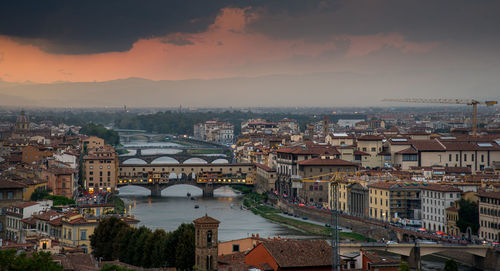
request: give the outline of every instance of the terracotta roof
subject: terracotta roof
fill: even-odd
[[[330,266],[331,264],[331,248],[325,240],[281,240],[277,241],[269,241],[261,243],[277,263],[280,268],[299,267]]]
[[[500,199],[500,191],[496,192],[482,192],[478,193],[478,196],[481,197],[492,198],[496,199]]]
[[[390,266],[399,267],[400,263],[400,261],[398,260],[385,257],[382,257],[377,254],[373,252],[369,252],[363,251],[363,255],[369,260],[372,266]]]
[[[209,215],[206,215],[202,217],[194,220],[193,222],[196,224],[218,224],[221,222],[213,218],[208,216]]]
[[[4,179],[0,179],[0,189],[4,189],[15,188],[21,189],[26,187],[27,186],[21,183],[8,180]]]
[[[298,161],[298,165],[307,166],[313,166],[317,165],[326,166],[354,166],[358,167],[360,165],[359,164],[336,158],[332,159],[313,158],[313,159],[304,160],[299,162]]]
[[[268,172],[272,171],[276,171],[275,170],[269,167],[262,164],[256,163],[255,166],[264,170],[264,171],[268,171]]]
[[[409,141],[414,148],[418,151],[444,151],[446,150],[444,146],[437,140],[436,139],[433,139],[429,140],[411,140]]]
[[[423,190],[429,190],[443,192],[462,192],[462,190],[458,188],[449,185],[433,184],[425,184],[421,186]]]
[[[396,154],[418,154],[418,152],[414,149],[412,147],[408,147],[410,148],[407,148],[403,150],[396,152]]]
[[[354,152],[354,156],[355,155],[370,156],[371,155],[367,153],[362,151],[356,150]]]
[[[381,137],[383,136],[371,135],[364,135],[357,138],[358,141],[379,141],[385,138]]]
[[[63,214],[59,212],[53,210],[50,210],[36,214],[33,214],[33,217],[37,219],[48,221],[49,221],[55,218],[56,217],[62,217]]]
[[[30,202],[24,202],[13,205],[13,207],[22,208],[30,207],[31,206],[37,205],[39,203],[32,201],[28,201]]]

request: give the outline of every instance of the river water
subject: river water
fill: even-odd
[[[129,213],[134,215],[141,221],[139,225],[144,225],[150,228],[155,229],[159,228],[169,231],[175,230],[181,223],[190,223],[195,219],[207,214],[221,221],[219,228],[219,240],[224,241],[233,240],[247,237],[253,234],[258,234],[262,237],[276,237],[278,236],[290,238],[313,238],[293,229],[271,222],[247,210],[243,210],[239,207],[242,205],[241,196],[228,187],[223,187],[214,191],[214,198],[201,198],[202,193],[201,189],[187,185],[176,185],[163,190],[161,198],[150,198],[150,191],[140,187],[128,186],[120,188],[120,196],[124,201]],[[189,192],[197,200],[191,200],[185,195]],[[195,208],[197,204],[199,208]]]

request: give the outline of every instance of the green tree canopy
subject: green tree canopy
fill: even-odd
[[[466,232],[467,228],[470,227],[473,234],[477,234],[479,227],[479,215],[478,204],[467,200],[461,199],[459,203],[460,208],[458,212],[459,218],[456,225],[460,228],[461,232]]]
[[[16,250],[12,249],[8,250],[0,250],[0,270],[3,271],[62,271],[63,267],[52,260],[50,253],[40,252],[41,253],[35,252],[29,257],[24,252],[18,255]]]
[[[119,144],[119,136],[117,132],[111,129],[107,129],[102,125],[95,124],[93,123],[89,123],[87,124],[81,128],[80,133],[83,134],[91,136],[96,136],[100,138],[104,139],[105,143],[111,145],[115,146]]]
[[[118,245],[114,244],[121,241],[116,238],[123,229],[130,228],[127,224],[120,219],[116,217],[104,218],[106,219],[101,220],[99,224],[94,231],[94,232],[90,237],[91,244],[93,251],[93,255],[98,258],[102,257],[103,260],[112,260],[116,259],[117,254],[113,249]]]

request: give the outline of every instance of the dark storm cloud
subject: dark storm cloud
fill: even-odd
[[[325,1],[317,0],[301,1],[294,0],[285,2],[281,1],[272,1],[266,6],[255,9],[260,14],[259,18],[249,26],[250,30],[264,33],[271,37],[284,39],[301,38],[319,41],[328,39],[332,35],[366,35],[382,33],[399,33],[412,41],[440,41],[444,40],[459,41],[496,40],[500,35],[500,17],[498,13],[500,9],[500,1],[488,0],[481,1],[473,0],[410,0],[406,1],[396,0],[339,0]]]
[[[20,1],[4,1],[0,7],[0,35],[10,36],[20,42],[33,44],[50,53],[78,54],[95,53],[113,51],[124,51],[129,50],[134,42],[141,38],[148,38],[180,32],[185,33],[193,33],[203,31],[214,21],[215,17],[223,7],[231,6],[233,1],[223,0],[180,0],[176,1],[154,0],[76,0],[68,1],[62,0]]]
[[[332,35],[360,35],[397,32],[414,41],[430,41],[453,40],[459,41],[496,40],[500,35],[500,17],[497,13],[500,9],[500,1],[483,0],[352,0],[179,0],[45,0],[19,0],[15,1],[4,1],[0,7],[0,35],[6,35],[22,43],[32,44],[47,52],[63,54],[82,54],[129,50],[134,42],[141,38],[161,37],[173,33],[194,33],[206,30],[223,7],[251,7],[246,12],[256,12],[259,18],[249,25],[247,30],[263,33],[273,38],[284,39],[300,38],[316,41],[329,40]]]

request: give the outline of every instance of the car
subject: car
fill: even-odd
[[[309,219],[305,216],[301,219],[305,220]]]
[[[387,245],[395,244],[399,244],[397,242],[389,240],[389,241],[386,242]]]
[[[326,227],[330,228],[332,226],[329,224],[325,224],[325,228]]]

